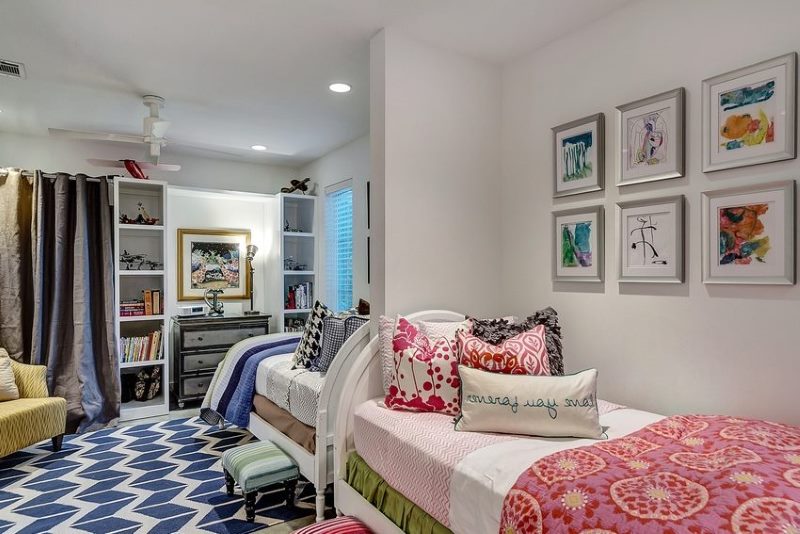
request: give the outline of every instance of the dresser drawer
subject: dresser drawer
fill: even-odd
[[[242,340],[252,337],[267,334],[266,327],[254,327],[234,328],[201,330],[184,332],[183,337],[183,347],[186,349],[219,346],[223,346],[228,347]]]
[[[220,361],[224,359],[226,352],[212,352],[214,353],[197,354],[183,355],[183,370],[186,371],[211,370],[216,369]]]
[[[191,377],[182,379],[182,383],[181,388],[182,392],[182,396],[187,397],[204,396],[214,375],[206,375],[208,376]]]

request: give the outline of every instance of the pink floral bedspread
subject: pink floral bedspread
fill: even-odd
[[[520,476],[503,503],[500,532],[521,534],[549,532],[592,533],[800,533],[800,428],[762,421],[715,416],[672,416],[621,438],[555,453],[536,462]]]

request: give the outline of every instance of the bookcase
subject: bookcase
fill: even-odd
[[[130,420],[167,414],[169,410],[169,367],[166,363],[168,353],[168,338],[164,311],[167,295],[166,235],[166,216],[167,182],[117,177],[114,182],[115,297],[115,331],[122,397],[120,420]],[[158,385],[158,391],[151,399],[137,400],[133,385],[140,375],[146,381],[145,396]]]
[[[280,209],[282,279],[282,311],[278,319],[278,328],[282,331],[301,331],[317,296],[317,265],[316,261],[317,245],[316,196],[281,193],[279,197]]]

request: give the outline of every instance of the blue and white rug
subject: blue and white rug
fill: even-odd
[[[226,533],[246,533],[314,514],[313,493],[309,483],[298,499],[296,509],[286,507],[282,487],[258,496],[255,525],[245,520],[244,501],[239,490],[230,498],[225,491],[221,463],[222,452],[255,439],[245,430],[234,427],[221,430],[194,418],[107,429],[80,435],[66,436],[61,452],[53,453],[48,441],[0,459],[0,533],[79,532],[110,534],[201,532]]]

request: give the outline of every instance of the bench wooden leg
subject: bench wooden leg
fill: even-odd
[[[255,503],[257,494],[256,490],[252,492],[246,493],[244,495],[245,500],[245,504],[246,518],[248,522],[254,522],[255,518]]]
[[[297,478],[293,480],[289,480],[284,483],[286,499],[286,505],[290,508],[295,508],[296,493],[296,489],[298,481]]]
[[[317,488],[316,491],[315,508],[316,506],[316,516],[315,521],[320,522],[325,519],[324,515],[325,509],[325,488],[324,485],[321,489]]]
[[[64,434],[60,434],[60,435],[53,437],[52,438],[52,449],[55,453],[61,450],[63,441]]]
[[[233,478],[227,470],[223,469],[225,480],[227,495],[233,497],[234,491],[235,482]]]

